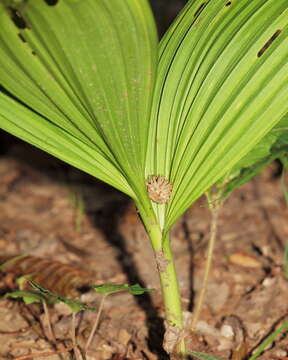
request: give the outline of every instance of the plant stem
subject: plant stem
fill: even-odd
[[[96,319],[94,323],[93,327],[91,331],[88,339],[85,346],[85,352],[87,352],[89,348],[96,331],[97,330],[100,318],[100,317],[102,313],[103,308],[106,297],[109,294],[107,294],[103,296],[101,300],[97,314]]]
[[[73,311],[72,313],[71,330],[71,336],[73,348],[74,353],[76,360],[81,360],[82,358],[82,357],[79,353],[78,346],[77,348],[76,333],[76,315],[77,313]]]
[[[166,320],[166,330],[163,347],[169,353],[175,352],[175,346],[177,346],[177,352],[185,356],[186,350],[184,339],[184,328],[180,294],[174,260],[171,248],[169,236],[167,235],[164,240],[162,249],[155,252],[156,254],[156,258],[164,301]]]
[[[219,213],[219,208],[217,205],[214,207],[210,207],[212,217],[211,221],[210,232],[210,237],[208,245],[207,254],[207,260],[206,258],[204,277],[202,287],[193,313],[193,317],[191,323],[191,330],[194,331],[196,327],[202,308],[207,289],[208,283],[212,262],[213,254],[217,232]]]
[[[46,323],[47,324],[48,336],[49,341],[50,341],[54,344],[56,344],[56,340],[53,332],[50,320],[50,317],[48,307],[46,301],[43,300],[42,303],[44,311]]]
[[[71,329],[71,336],[72,342],[74,349],[76,346],[76,319],[75,314],[76,314],[73,310],[72,314]]]
[[[152,208],[147,217],[147,212],[143,211],[143,208],[139,207],[140,214],[151,242],[155,255],[161,286],[165,310],[166,330],[163,345],[164,349],[170,354],[176,351],[183,356],[186,354],[186,349],[184,340],[184,328],[180,294],[173,256],[170,245],[169,234],[164,237],[159,225],[156,220]]]

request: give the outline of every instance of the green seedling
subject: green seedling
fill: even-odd
[[[80,300],[76,299],[67,298],[53,292],[42,287],[38,284],[32,280],[29,280],[29,283],[42,294],[53,300],[58,303],[61,302],[68,306],[71,310],[71,311],[76,313],[81,311],[84,310],[96,311],[96,308],[92,307],[90,307],[81,302]]]
[[[43,295],[47,296],[53,300],[57,303],[61,302],[68,306],[72,312],[71,321],[71,336],[74,353],[77,360],[85,358],[84,353],[83,356],[77,344],[76,335],[76,316],[80,311],[87,310],[96,311],[96,308],[87,306],[88,305],[83,304],[80,300],[76,299],[67,298],[59,295],[44,288],[39,285],[32,280],[28,282]]]
[[[286,39],[288,19],[287,0],[231,0],[190,0],[159,43],[154,19],[147,0],[59,0],[53,7],[42,0],[3,0],[0,5],[0,127],[122,191],[133,199],[149,236],[155,255],[166,313],[167,332],[176,331],[181,334],[184,329],[180,295],[170,243],[170,232],[173,225],[191,204],[229,174],[235,178],[233,170],[281,121],[288,112]],[[186,353],[184,341],[179,336],[174,345],[162,344],[168,352]],[[282,129],[274,132],[280,139]]]
[[[26,305],[37,303],[42,303],[43,308],[48,329],[48,338],[52,343],[56,344],[56,340],[52,329],[49,312],[47,304],[52,304],[56,302],[57,302],[57,300],[46,295],[37,290],[14,290],[16,291],[6,293],[4,297],[7,298],[22,299]],[[27,279],[24,280],[27,281]]]
[[[5,295],[5,298],[19,298],[23,300],[27,304],[38,303],[42,303],[47,324],[48,328],[48,338],[52,343],[56,345],[57,341],[56,341],[52,327],[48,308],[47,304],[53,304],[61,302],[68,306],[72,312],[71,329],[71,336],[73,349],[75,356],[77,360],[83,358],[83,356],[85,360],[85,355],[82,356],[76,340],[76,314],[81,311],[86,310],[96,311],[96,308],[87,306],[80,301],[76,299],[72,299],[61,296],[49,290],[44,288],[32,280],[28,280],[30,284],[35,290],[16,290]],[[27,282],[27,278],[25,279]]]
[[[86,352],[89,348],[99,324],[100,319],[103,309],[105,301],[107,296],[113,294],[120,292],[127,291],[131,293],[133,295],[141,295],[145,293],[155,291],[155,289],[150,289],[141,287],[139,284],[130,285],[126,284],[104,284],[102,285],[97,285],[91,286],[96,292],[103,295],[100,303],[98,312],[93,326],[85,346],[85,348]]]
[[[4,297],[7,298],[12,298],[16,299],[18,298],[23,299],[23,300],[25,304],[40,303],[44,301],[46,302],[50,302],[50,299],[38,291],[32,290],[14,290],[16,291],[6,293]]]

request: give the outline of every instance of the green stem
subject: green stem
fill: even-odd
[[[169,236],[167,235],[163,242],[162,250],[155,251],[158,270],[159,274],[165,309],[166,327],[166,332],[163,346],[167,352],[173,352],[175,345],[177,345],[177,352],[183,355],[186,353],[186,349],[184,339],[184,327],[182,311],[181,300],[174,260],[171,248]],[[172,340],[168,339],[172,334]]]
[[[164,237],[158,223],[153,215],[147,216],[147,212],[143,212],[143,208],[139,208],[141,216],[147,231],[154,251],[159,275],[165,310],[166,330],[163,346],[166,351],[171,354],[176,351],[182,355],[185,355],[186,351],[184,339],[184,328],[181,304],[181,300],[175,266],[170,244],[169,234]]]
[[[162,291],[164,298],[166,317],[166,319],[169,325],[176,326],[183,329],[183,320],[181,306],[181,300],[173,256],[171,249],[170,243],[170,239],[167,237],[163,243],[162,249],[156,251],[156,257]]]

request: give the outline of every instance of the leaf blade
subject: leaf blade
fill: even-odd
[[[152,173],[165,176],[173,185],[172,199],[165,208],[154,204],[155,209],[166,224],[165,230],[168,230],[181,214],[200,196],[265,136],[287,111],[287,50],[284,45],[287,35],[287,3],[281,0],[276,3],[270,0],[232,2],[228,8],[223,0],[215,0],[207,4],[199,14],[202,1],[189,2],[183,12],[162,41],[160,47],[159,77],[157,78],[152,112],[153,120],[150,130],[149,155],[147,162],[146,177]],[[278,30],[279,34],[262,55],[258,56],[260,50]]]

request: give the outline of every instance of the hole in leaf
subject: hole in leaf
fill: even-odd
[[[272,36],[264,45],[259,51],[257,54],[257,57],[261,57],[264,53],[271,45],[275,39],[279,36],[282,31],[283,30],[278,29]]]
[[[230,6],[232,3],[232,1],[228,1],[225,5],[226,6]]]
[[[19,11],[13,8],[9,8],[10,14],[11,14],[11,18],[15,25],[20,29],[24,29],[28,28],[26,21],[24,19]]]
[[[194,17],[198,17],[203,10],[207,4],[207,2],[204,3],[203,2],[194,14]]]
[[[18,35],[21,40],[21,41],[25,43],[26,41],[22,34],[20,32]]]
[[[50,6],[55,6],[58,2],[58,0],[44,0],[47,5]]]

